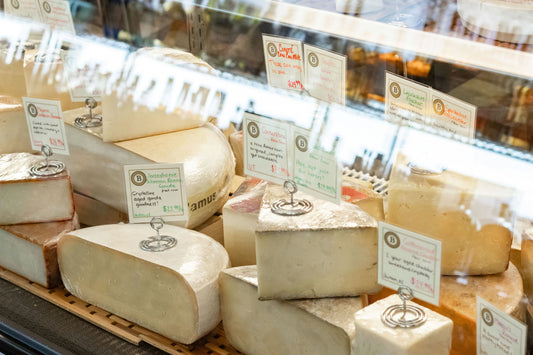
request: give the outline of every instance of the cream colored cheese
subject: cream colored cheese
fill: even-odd
[[[25,114],[23,108],[21,99],[8,96],[0,96],[0,154],[23,152],[31,152],[32,150]]]

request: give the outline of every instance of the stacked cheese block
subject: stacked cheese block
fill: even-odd
[[[43,158],[27,153],[0,154],[0,222],[0,266],[4,267],[33,281],[50,288],[57,286],[60,280],[56,251],[57,244],[63,234],[72,231],[78,227],[74,211],[70,178],[66,170],[57,175],[41,177],[33,176],[30,172],[31,167],[44,162]]]

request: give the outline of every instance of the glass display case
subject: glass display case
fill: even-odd
[[[445,353],[529,353],[533,347],[527,328],[533,316],[532,283],[533,123],[533,5],[530,1],[416,0],[257,1],[253,0],[112,1],[4,0],[0,29],[0,276],[9,282],[2,286],[6,307],[0,309],[0,341],[5,350],[26,347],[38,352],[95,352],[109,332],[135,344],[144,342],[169,353],[347,353],[435,351]],[[33,295],[13,299],[20,287],[106,330],[80,343],[69,343],[52,324],[40,321],[43,313],[17,312]],[[112,342],[111,353],[132,351],[130,346]],[[402,312],[385,311],[403,303],[404,318],[389,320]],[[52,319],[56,307],[43,307]],[[64,319],[78,329],[78,320]],[[152,217],[163,217],[161,226]]]

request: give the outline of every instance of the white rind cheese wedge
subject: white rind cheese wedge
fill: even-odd
[[[23,152],[31,152],[32,150],[26,119],[21,99],[7,96],[0,96],[0,154]]]
[[[15,54],[9,55],[9,49],[2,49],[0,52],[0,79],[0,95],[10,96],[20,100],[24,96],[26,96],[26,88],[23,68],[24,58],[17,59]]]
[[[70,156],[65,157],[71,172],[74,189],[79,192],[102,202],[124,213],[128,212],[125,191],[123,165],[162,163],[184,163],[184,168],[189,208],[189,218],[186,228],[193,228],[205,221],[225,204],[234,174],[234,159],[229,144],[222,133],[215,126],[208,124],[198,128],[115,143],[106,143],[101,140],[98,130],[84,130],[71,126],[75,118],[87,110],[81,109],[64,113],[69,144]]]
[[[255,231],[261,207],[262,198],[268,182],[248,176],[235,192],[230,200],[224,205],[223,212],[224,245],[229,254],[232,266],[252,265],[256,265]]]
[[[119,224],[86,228],[66,234],[60,241],[58,247],[58,258],[63,282],[67,290],[79,298],[181,343],[190,344],[211,331],[220,321],[218,289],[218,277],[221,270],[229,267],[229,258],[223,247],[212,239],[200,233],[174,226],[165,225],[160,234],[171,236],[177,239],[177,246],[161,252],[150,252],[141,250],[138,243],[156,234],[148,224]]]
[[[5,226],[0,226],[0,266],[1,266],[43,286],[49,288],[57,287],[60,283],[60,277],[56,251],[57,243],[64,233],[67,233],[80,227],[75,216],[73,220],[61,222],[36,223]]]
[[[351,341],[355,336],[355,327],[353,321],[353,315],[363,307],[360,297],[334,298],[325,298],[321,299],[284,301],[272,300],[261,301],[257,299],[257,271],[256,266],[243,266],[224,270],[220,275],[220,300],[225,334],[230,344],[243,353],[259,355],[295,354],[333,354],[337,355],[350,354]]]
[[[434,174],[425,174],[418,170],[409,168],[407,158],[400,155],[395,165],[389,186],[387,222],[441,241],[442,245],[442,258],[441,271],[443,275],[482,275],[493,274],[505,271],[508,265],[512,241],[512,232],[501,224],[511,221],[510,215],[515,192],[511,189],[450,171]]]
[[[60,221],[72,219],[74,214],[74,209],[70,177],[66,171],[54,176],[37,177],[30,174],[30,167],[43,162],[45,158],[27,153],[0,154],[0,225]]]
[[[378,237],[376,220],[356,206],[348,203],[336,204],[320,200],[298,192],[294,198],[305,198],[313,204],[313,210],[307,214],[291,217],[281,216],[273,213],[270,206],[274,201],[288,198],[280,186],[268,186],[264,195],[256,231],[256,253],[259,285],[258,294],[261,299],[288,299],[355,296],[365,293],[371,293],[379,291],[381,287],[377,282]]]
[[[382,354],[409,355],[425,355],[429,354],[440,355],[448,355],[451,347],[453,323],[450,319],[421,306],[416,306],[423,309],[427,317],[426,323],[414,328],[393,328],[384,324],[381,319],[382,313],[390,306],[403,304],[401,300],[397,295],[392,295],[361,310],[355,314],[355,325],[356,335],[353,348],[353,354],[375,355]],[[409,305],[416,305],[412,302],[408,301]]]
[[[157,93],[158,87],[164,84],[172,85],[169,72],[158,70],[158,66],[163,65],[175,66],[194,65],[206,67],[212,72],[215,71],[206,63],[189,53],[175,49],[165,48],[144,48],[139,50],[134,54],[132,66],[126,77],[118,86],[108,94],[103,96],[102,104],[103,118],[103,132],[102,137],[105,142],[121,141],[198,127],[204,124],[207,119],[207,115],[200,112],[207,103],[208,90],[204,88],[198,88],[196,93],[192,87],[182,87],[180,91],[176,91],[171,88],[166,91],[176,93],[169,97]],[[151,80],[154,85],[143,92],[142,96],[137,99],[132,98],[134,91],[140,89],[134,85]],[[197,109],[185,110],[178,106],[181,99],[185,103],[189,100],[194,101],[191,106],[197,105]],[[169,103],[175,103],[177,107],[173,108],[169,107]],[[171,62],[163,60],[171,57]],[[136,83],[129,87],[127,83]]]

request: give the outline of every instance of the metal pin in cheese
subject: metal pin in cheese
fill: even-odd
[[[139,246],[140,242],[156,234],[147,224],[118,224],[86,228],[66,234],[58,243],[58,258],[63,282],[67,290],[79,298],[179,342],[189,344],[211,331],[220,321],[218,289],[218,277],[221,270],[229,267],[229,258],[223,247],[211,238],[197,232],[174,226],[166,225],[161,230],[161,234],[176,238],[177,246],[161,252],[150,252],[141,250]]]
[[[267,184],[265,181],[252,177],[247,177],[235,192],[230,200],[224,206],[223,211],[224,245],[229,254],[232,266],[251,265],[256,265],[255,232],[263,195]]]
[[[74,210],[70,177],[65,170],[58,175],[41,177],[30,175],[31,167],[44,161],[42,157],[26,153],[0,154],[0,225],[60,221],[72,219],[74,214]]]
[[[26,96],[26,90],[23,67],[23,58],[17,58],[18,52],[13,53],[8,49],[2,49],[0,52],[0,79],[0,95],[5,95],[20,99],[24,96]]]
[[[517,269],[513,264],[509,264],[508,270],[500,274],[481,276],[441,276],[439,307],[416,299],[415,302],[451,319],[454,324],[451,355],[476,354],[476,296],[481,297],[504,312],[522,321],[525,319],[525,304],[522,299],[523,293],[522,279]],[[368,299],[370,303],[388,296],[396,292],[384,287],[381,292],[374,295],[369,295]]]
[[[381,315],[389,306],[403,304],[398,295],[392,295],[361,310],[355,314],[355,325],[356,335],[352,353],[369,355],[386,354],[409,355],[425,355],[429,354],[440,355],[448,355],[451,347],[453,323],[450,319],[428,309],[420,306],[427,316],[426,322],[417,327],[411,328],[389,327],[382,322]],[[408,301],[407,305],[414,305]]]
[[[506,270],[508,264],[512,239],[511,231],[503,225],[510,220],[510,207],[513,203],[514,191],[508,188],[466,176],[450,171],[444,171],[440,173],[431,173],[416,167],[410,168],[408,158],[400,155],[395,165],[389,187],[387,222],[424,235],[442,241],[442,257],[441,272],[445,275],[482,275],[498,273]]]
[[[63,234],[79,228],[76,216],[72,220],[60,222],[36,223],[5,226],[0,226],[0,266],[12,271],[47,288],[52,288],[60,285],[60,278],[56,250],[57,243]]]
[[[376,220],[356,206],[348,203],[336,204],[320,200],[298,192],[295,198],[304,198],[312,202],[313,210],[307,214],[291,217],[276,215],[271,210],[271,203],[287,197],[280,186],[268,186],[264,195],[256,231],[256,253],[259,285],[258,292],[260,299],[290,299],[347,296],[355,296],[365,293],[377,292],[381,287],[377,282],[378,237]]]
[[[224,328],[226,337],[232,346],[244,353],[260,355],[274,354],[333,354],[337,355],[350,354],[351,342],[355,335],[355,327],[353,321],[353,315],[363,307],[360,297],[331,298],[285,301],[271,300],[261,301],[257,299],[257,271],[256,266],[243,266],[224,270],[220,275],[220,299]]]
[[[125,192],[123,165],[183,162],[189,208],[189,220],[186,227],[194,228],[209,218],[226,202],[234,173],[234,159],[229,144],[222,133],[210,123],[198,128],[115,143],[104,143],[101,138],[101,127],[85,130],[72,127],[75,118],[86,112],[85,108],[64,113],[69,144],[70,156],[65,157],[70,169],[75,190],[85,195],[100,201],[124,213],[128,212]]]
[[[102,137],[105,142],[128,140],[158,134],[199,127],[206,122],[207,115],[200,112],[207,103],[208,91],[204,88],[198,88],[196,93],[192,86],[184,86],[178,89],[173,88],[174,83],[171,76],[172,67],[176,65],[192,65],[203,66],[214,72],[212,68],[206,63],[189,53],[175,49],[163,48],[144,48],[134,53],[133,62],[124,78],[117,87],[108,94],[103,96],[102,104],[103,118],[103,133]],[[137,99],[132,98],[136,90],[142,90],[141,83],[146,82],[151,83]],[[197,109],[187,110],[180,107],[180,99],[186,105],[188,100],[195,101],[189,104],[193,107],[198,104]],[[158,91],[160,87],[165,88],[167,93]],[[168,70],[162,70],[161,66],[168,66]],[[163,60],[169,58],[173,59],[173,62]],[[169,107],[172,103],[176,107]]]
[[[0,154],[20,152],[28,152],[32,151],[26,119],[21,99],[8,96],[0,96]]]

